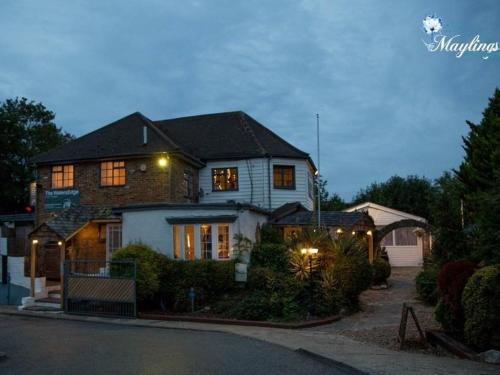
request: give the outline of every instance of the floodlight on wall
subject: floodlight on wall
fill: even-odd
[[[38,245],[38,241],[39,240],[36,239],[32,240],[32,244],[36,245],[37,243]]]
[[[168,159],[166,157],[162,156],[158,159],[158,163],[159,167],[164,168],[166,167],[168,163]]]

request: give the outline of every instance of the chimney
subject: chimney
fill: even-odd
[[[143,129],[143,146],[147,145],[148,141],[148,131],[146,126],[144,126]]]

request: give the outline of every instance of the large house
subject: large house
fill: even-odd
[[[284,235],[292,233],[296,227],[313,224],[315,166],[308,154],[298,149],[243,112],[229,112],[153,121],[139,113],[134,113],[33,159],[37,167],[36,196],[36,225],[30,237],[36,248],[34,261],[27,257],[25,275],[35,272],[42,291],[45,280],[59,282],[62,262],[66,260],[109,260],[114,250],[132,242],[141,241],[170,258],[188,260],[203,259],[226,260],[234,256],[234,236],[239,233],[254,241],[259,226],[269,221],[279,227]],[[332,228],[344,227],[348,230],[356,225],[367,231],[373,228],[373,221],[364,213],[339,213],[324,216],[321,223]]]

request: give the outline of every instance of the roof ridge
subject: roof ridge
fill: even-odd
[[[171,121],[180,120],[193,119],[197,119],[205,117],[211,117],[225,115],[232,115],[240,113],[245,113],[239,110],[235,110],[237,111],[215,112],[217,113],[204,114],[185,116],[170,118],[159,120],[155,120],[153,121],[154,123]]]
[[[241,127],[242,127],[244,132],[249,134],[252,139],[255,143],[263,155],[267,155],[268,153],[249,124],[246,118],[247,115],[243,112],[241,111],[237,114],[239,114],[240,122]]]
[[[169,146],[173,146],[174,149],[181,150],[181,147],[178,145],[166,134],[153,123],[153,121],[148,118],[141,113],[140,112],[136,112],[143,123],[144,123],[155,131],[157,135],[158,135],[165,141],[169,143]]]

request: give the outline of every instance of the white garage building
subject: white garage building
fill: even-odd
[[[394,267],[413,267],[422,265],[424,256],[430,254],[431,244],[431,236],[419,228],[413,227],[406,227],[396,229],[387,234],[381,241],[380,246],[385,248],[388,254],[390,263]],[[380,229],[392,223],[409,219],[419,221],[426,223],[426,219],[421,217],[370,202],[366,202],[346,209],[345,211],[350,212],[358,211],[367,213],[373,218],[376,228]]]

